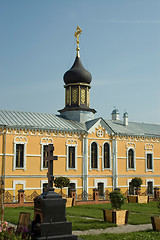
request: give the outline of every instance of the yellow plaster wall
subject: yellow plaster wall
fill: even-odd
[[[31,135],[31,131],[25,134],[21,130],[18,135],[14,130],[13,133],[7,134],[7,143],[6,154],[14,154],[13,142],[15,136],[25,136],[28,142],[26,148],[26,154],[35,155],[40,155],[38,156],[26,156],[26,171],[21,169],[17,169],[13,172],[13,156],[6,156],[6,175],[23,175],[24,177],[16,179],[15,177],[14,180],[26,180],[26,188],[41,188],[41,179],[47,180],[47,178],[33,178],[32,179],[32,175],[38,175],[47,176],[47,169],[41,170],[41,145],[40,143],[42,138],[46,138],[47,137],[53,139],[53,143],[55,148],[54,155],[60,155],[58,161],[54,161],[54,171],[55,175],[68,176],[82,175],[83,163],[83,142],[81,138],[75,135],[71,136],[67,134],[60,134],[56,136],[50,136],[45,133],[38,135],[35,131],[36,135]],[[154,179],[154,185],[160,185],[160,178],[151,176],[151,175],[155,174],[159,175],[160,169],[160,143],[156,141],[148,141],[146,140],[141,142],[140,139],[130,140],[125,138],[122,140],[118,140],[117,145],[117,157],[118,175],[126,175],[126,177],[120,178],[119,176],[118,183],[119,186],[125,186],[127,185],[127,178],[131,179],[132,177],[127,177],[127,175],[145,175],[143,178],[143,184],[146,185],[146,179]],[[106,170],[102,171],[102,146],[106,141],[110,143],[112,153],[112,143],[111,136],[105,133],[105,131],[100,125],[97,129],[88,136],[88,170],[89,166],[90,146],[91,142],[96,141],[99,147],[99,171],[97,170],[88,171],[88,175],[93,177],[88,177],[89,194],[92,194],[92,188],[94,188],[94,178],[102,179],[107,178],[107,186],[112,186],[112,177],[106,177],[106,175],[112,176],[112,171]],[[73,139],[77,141],[77,156],[79,156],[77,159],[77,171],[70,169],[66,172],[66,141],[69,139]],[[126,150],[127,152],[126,143],[131,142],[135,144],[135,151],[137,159],[136,160],[136,171],[131,170],[127,171],[126,166]],[[159,158],[154,160],[154,172],[145,172],[145,144],[148,143],[153,144],[153,158]],[[81,194],[82,190],[82,178],[69,178],[77,181],[78,187],[77,194]],[[6,178],[6,188],[13,188],[13,179],[9,178]],[[100,128],[104,133],[103,138],[97,137],[96,132]],[[3,137],[4,136],[0,135],[0,153],[2,154],[3,141]],[[2,163],[2,156],[0,156],[0,170]],[[28,194],[33,192],[33,190],[26,190]],[[24,178],[29,174],[31,178]],[[124,187],[123,190],[126,191],[128,188]],[[36,190],[37,192],[41,192],[41,190]],[[108,188],[109,192],[112,188]]]

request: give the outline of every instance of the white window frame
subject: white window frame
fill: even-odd
[[[104,185],[104,200],[105,198],[105,193],[107,186],[107,179],[94,179],[94,187],[98,189],[98,183],[103,183]]]
[[[154,179],[146,179],[146,192],[148,187],[148,182],[152,182],[153,184],[153,194],[148,196],[153,196],[154,194]],[[147,194],[148,194],[148,193],[147,192]]]
[[[97,142],[97,141],[92,141],[90,144],[90,149],[89,162],[89,171],[95,171],[93,170],[98,171],[99,171],[99,146]],[[92,168],[91,165],[92,167],[91,162],[91,147],[92,143],[94,143],[95,142],[97,145],[97,168]]]
[[[45,170],[49,168],[45,168],[43,166],[43,152],[44,146],[51,144],[53,144],[53,139],[51,138],[45,137],[47,138],[42,138],[40,143],[41,145],[41,171],[43,171],[45,169]]]
[[[77,171],[77,146],[78,144],[76,140],[72,139],[68,139],[66,142],[66,171],[70,170],[74,170]],[[69,168],[69,147],[75,147],[75,167],[73,168]]]
[[[17,135],[14,139],[14,150],[13,165],[13,171],[20,169],[24,170],[25,172],[26,170],[26,146],[28,142],[26,137],[18,136]],[[17,144],[21,144],[24,145],[23,160],[23,167],[16,167],[16,146]]]
[[[128,192],[128,196],[129,194],[129,183],[133,180],[131,179],[127,179]],[[134,195],[135,193],[135,188],[134,190]]]
[[[13,193],[14,197],[13,201],[15,202],[15,195],[16,185],[23,185],[23,189],[25,192],[26,186],[26,180],[13,180]],[[25,201],[25,200],[24,199],[24,201]]]
[[[146,172],[153,172],[154,170],[154,162],[153,151],[145,151],[145,168]],[[147,154],[151,154],[152,156],[152,169],[148,169],[147,166]]]
[[[103,143],[102,150],[102,171],[107,170],[111,170],[111,146],[110,142],[106,141]],[[109,146],[109,163],[110,167],[108,168],[104,168],[104,146],[106,142]]]
[[[48,180],[41,180],[41,193],[43,193],[43,184],[46,183],[48,184]]]
[[[74,183],[75,185],[75,189],[77,194],[77,180],[70,180],[70,183]],[[67,188],[67,197],[68,195],[68,186]]]
[[[134,147],[128,147],[127,150],[126,154],[126,158],[127,162],[126,161],[127,171],[131,170],[136,171],[136,152]],[[134,153],[134,168],[129,168],[128,159],[128,153],[130,149],[132,149]]]

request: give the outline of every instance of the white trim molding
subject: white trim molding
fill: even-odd
[[[41,193],[43,193],[43,184],[46,183],[48,184],[48,180],[41,180]]]
[[[51,144],[53,144],[53,139],[51,138],[45,137],[47,138],[42,138],[40,143],[41,145],[41,171],[43,171],[43,169],[47,169],[43,167],[43,154],[44,146]]]
[[[18,136],[17,135],[14,139],[14,150],[13,165],[13,171],[15,171],[17,169],[21,169],[25,171],[26,171],[26,146],[28,142],[26,137]],[[18,167],[16,167],[16,146],[17,144],[21,144],[24,145],[23,160],[23,166],[22,168]]]
[[[77,140],[73,139],[68,139],[66,142],[66,156],[67,154],[66,163],[66,171],[71,170],[71,169],[77,171],[77,144],[78,146]],[[75,167],[73,168],[69,168],[69,147],[75,147]]]
[[[75,189],[77,194],[77,188],[78,184],[77,186],[77,180],[70,180],[70,183],[74,183],[75,185]],[[67,197],[68,195],[68,190],[69,188],[67,186]]]
[[[103,178],[105,179],[101,178],[99,179],[94,179],[94,187],[97,188],[98,188],[98,183],[104,183],[104,191],[107,187],[107,179]]]
[[[133,143],[127,143],[126,146],[127,149],[126,154],[126,167],[127,171],[132,170],[136,171],[136,150],[135,152],[136,145]],[[133,168],[129,168],[128,159],[128,153],[130,149],[133,150],[133,154],[134,154],[133,158],[133,162],[134,166]]]
[[[111,150],[111,146],[110,142],[106,141],[105,141],[102,146],[102,171],[107,170],[111,170]],[[108,168],[104,168],[104,145],[107,143],[109,146],[109,165],[110,167]]]
[[[99,171],[99,146],[97,141],[92,141],[90,144],[89,149],[90,153],[89,151],[89,171],[95,170]],[[92,168],[91,165],[92,167],[91,160],[91,147],[92,143],[96,143],[97,147],[97,168]]]
[[[86,136],[84,136],[83,139],[83,191],[86,191],[88,194],[88,140]]]
[[[98,183],[103,183],[104,185],[104,194],[103,192],[104,195],[104,199],[105,197],[105,191],[107,187],[107,179],[94,179],[94,187],[98,189]]]
[[[13,180],[13,194],[15,198],[15,195],[16,185],[23,185],[23,190],[27,189],[26,188],[26,180]],[[15,199],[14,200],[15,202]]]

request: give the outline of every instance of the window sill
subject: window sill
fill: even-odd
[[[16,167],[15,170],[25,170],[24,167]]]

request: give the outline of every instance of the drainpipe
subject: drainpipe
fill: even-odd
[[[83,192],[88,193],[88,140],[86,135],[84,136],[83,137]],[[84,197],[86,201],[86,197],[84,195]]]
[[[117,136],[113,136],[113,171],[112,169],[113,173],[112,171],[113,185],[113,191],[116,187],[117,188],[118,183],[117,174]]]

